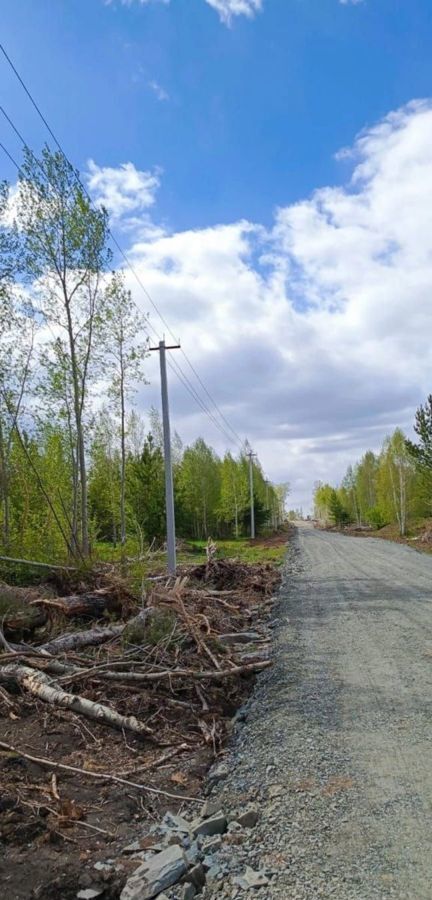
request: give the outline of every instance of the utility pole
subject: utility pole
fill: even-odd
[[[249,459],[249,474],[250,496],[250,505],[251,527],[250,532],[251,539],[255,539],[255,517],[254,496],[253,473],[253,459],[257,455],[250,450],[246,455]]]
[[[158,347],[149,347],[150,351],[159,351],[160,364],[162,407],[164,451],[165,483],[166,518],[167,553],[167,567],[170,575],[176,575],[176,548],[175,525],[174,495],[171,450],[170,425],[169,413],[168,390],[166,362],[166,350],[179,349],[180,345],[165,346],[165,340],[160,340]]]

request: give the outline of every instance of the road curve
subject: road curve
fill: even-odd
[[[340,900],[396,897],[405,900],[432,899],[432,558],[406,547],[372,538],[355,538],[300,527],[294,564],[288,567],[277,616],[274,668],[261,678],[245,722],[232,746],[228,779],[218,792],[259,801],[262,816],[253,836],[248,837],[236,861],[264,871],[270,882],[256,896],[292,900],[334,897]]]

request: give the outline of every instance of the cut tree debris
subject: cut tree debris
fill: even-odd
[[[0,771],[4,801],[0,803],[0,840],[31,842],[33,833],[58,843],[65,828],[77,828],[67,842],[112,840],[119,831],[125,835],[134,824],[127,810],[116,819],[115,808],[136,809],[135,817],[153,815],[147,797],[158,803],[157,814],[166,797],[182,803],[192,800],[211,761],[220,754],[235,713],[250,691],[250,676],[270,666],[267,621],[280,579],[279,570],[270,564],[246,564],[233,560],[219,559],[210,551],[205,565],[181,570],[177,579],[148,580],[148,594],[141,600],[134,599],[128,586],[111,567],[90,577],[87,583],[65,581],[65,595],[51,596],[45,585],[27,590],[3,587],[13,600],[0,622],[0,723]],[[80,819],[62,812],[65,803],[79,803]],[[141,773],[151,770],[151,784],[143,783]],[[29,610],[36,614],[29,627]]]

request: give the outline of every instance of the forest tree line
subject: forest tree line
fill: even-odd
[[[165,525],[163,441],[160,422],[154,410],[145,423],[133,409],[136,384],[143,383],[147,350],[145,323],[125,285],[124,275],[114,269],[107,212],[93,205],[76,172],[61,153],[45,148],[39,159],[26,147],[17,185],[0,184],[0,547],[3,555],[55,560],[88,558],[99,540],[124,545],[129,537],[141,546],[164,539]],[[174,476],[178,533],[186,537],[204,538],[247,534],[249,526],[248,460],[245,455],[219,457],[201,438],[185,449],[177,435],[174,440]],[[254,462],[254,487],[257,528],[276,527],[282,518],[285,489],[266,483],[258,460]]]
[[[343,525],[352,523],[380,528],[388,524],[396,524],[401,536],[405,535],[411,521],[432,515],[432,394],[416,412],[414,428],[416,440],[411,442],[399,427],[384,440],[380,453],[368,450],[357,463],[349,466],[340,486],[316,483],[314,495],[314,515],[323,524]]]

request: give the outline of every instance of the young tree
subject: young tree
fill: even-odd
[[[240,520],[247,506],[249,497],[249,486],[245,471],[237,460],[236,461],[228,451],[222,461],[220,473],[221,477],[220,496],[218,512],[221,521],[229,527],[234,527],[234,533],[237,539],[239,536],[239,526]]]
[[[114,409],[119,419],[120,453],[121,464],[120,481],[120,539],[123,547],[126,540],[126,509],[125,505],[126,491],[126,404],[136,387],[138,381],[144,382],[143,368],[145,356],[147,355],[147,341],[138,341],[142,334],[144,322],[133,302],[131,294],[125,287],[123,273],[114,273],[106,293],[105,321],[106,327],[106,349],[111,379],[109,390]]]
[[[94,437],[91,448],[89,480],[89,506],[98,537],[104,540],[111,541],[116,546],[120,529],[120,474],[121,468],[119,451],[115,435],[115,426],[107,406],[103,406],[96,418],[93,428]]]
[[[408,516],[412,506],[415,478],[415,465],[403,433],[400,429],[396,429],[392,436],[385,439],[380,459],[378,478],[378,498],[380,506],[389,516],[392,521],[396,520],[398,524],[400,535],[404,536],[406,532]]]
[[[24,406],[25,393],[28,387],[33,359],[35,326],[34,321],[23,315],[11,301],[8,320],[3,329],[0,342],[0,492],[2,516],[2,535],[4,547],[8,549],[10,542],[10,500],[11,454],[14,435],[20,421]]]
[[[161,539],[165,533],[165,496],[164,463],[162,450],[155,441],[153,435],[149,433],[144,443],[142,451],[139,455],[128,454],[126,472],[127,503],[131,519],[138,531],[150,542],[154,539]]]
[[[221,463],[213,449],[208,446],[203,439],[199,438],[193,445],[185,450],[181,464],[178,471],[177,482],[182,504],[187,512],[187,520],[185,524],[188,531],[198,538],[207,538],[216,532],[220,491],[220,471]]]
[[[39,300],[39,311],[43,321],[53,334],[53,342],[61,339],[63,360],[71,387],[74,430],[76,445],[80,514],[80,551],[85,556],[90,553],[88,523],[85,429],[85,414],[90,380],[97,357],[98,341],[104,316],[104,295],[100,288],[101,274],[110,261],[106,245],[108,230],[106,211],[94,209],[81,188],[78,174],[70,165],[62,153],[44,148],[40,161],[27,148],[21,170],[17,206],[17,222],[22,241],[24,269]]]

